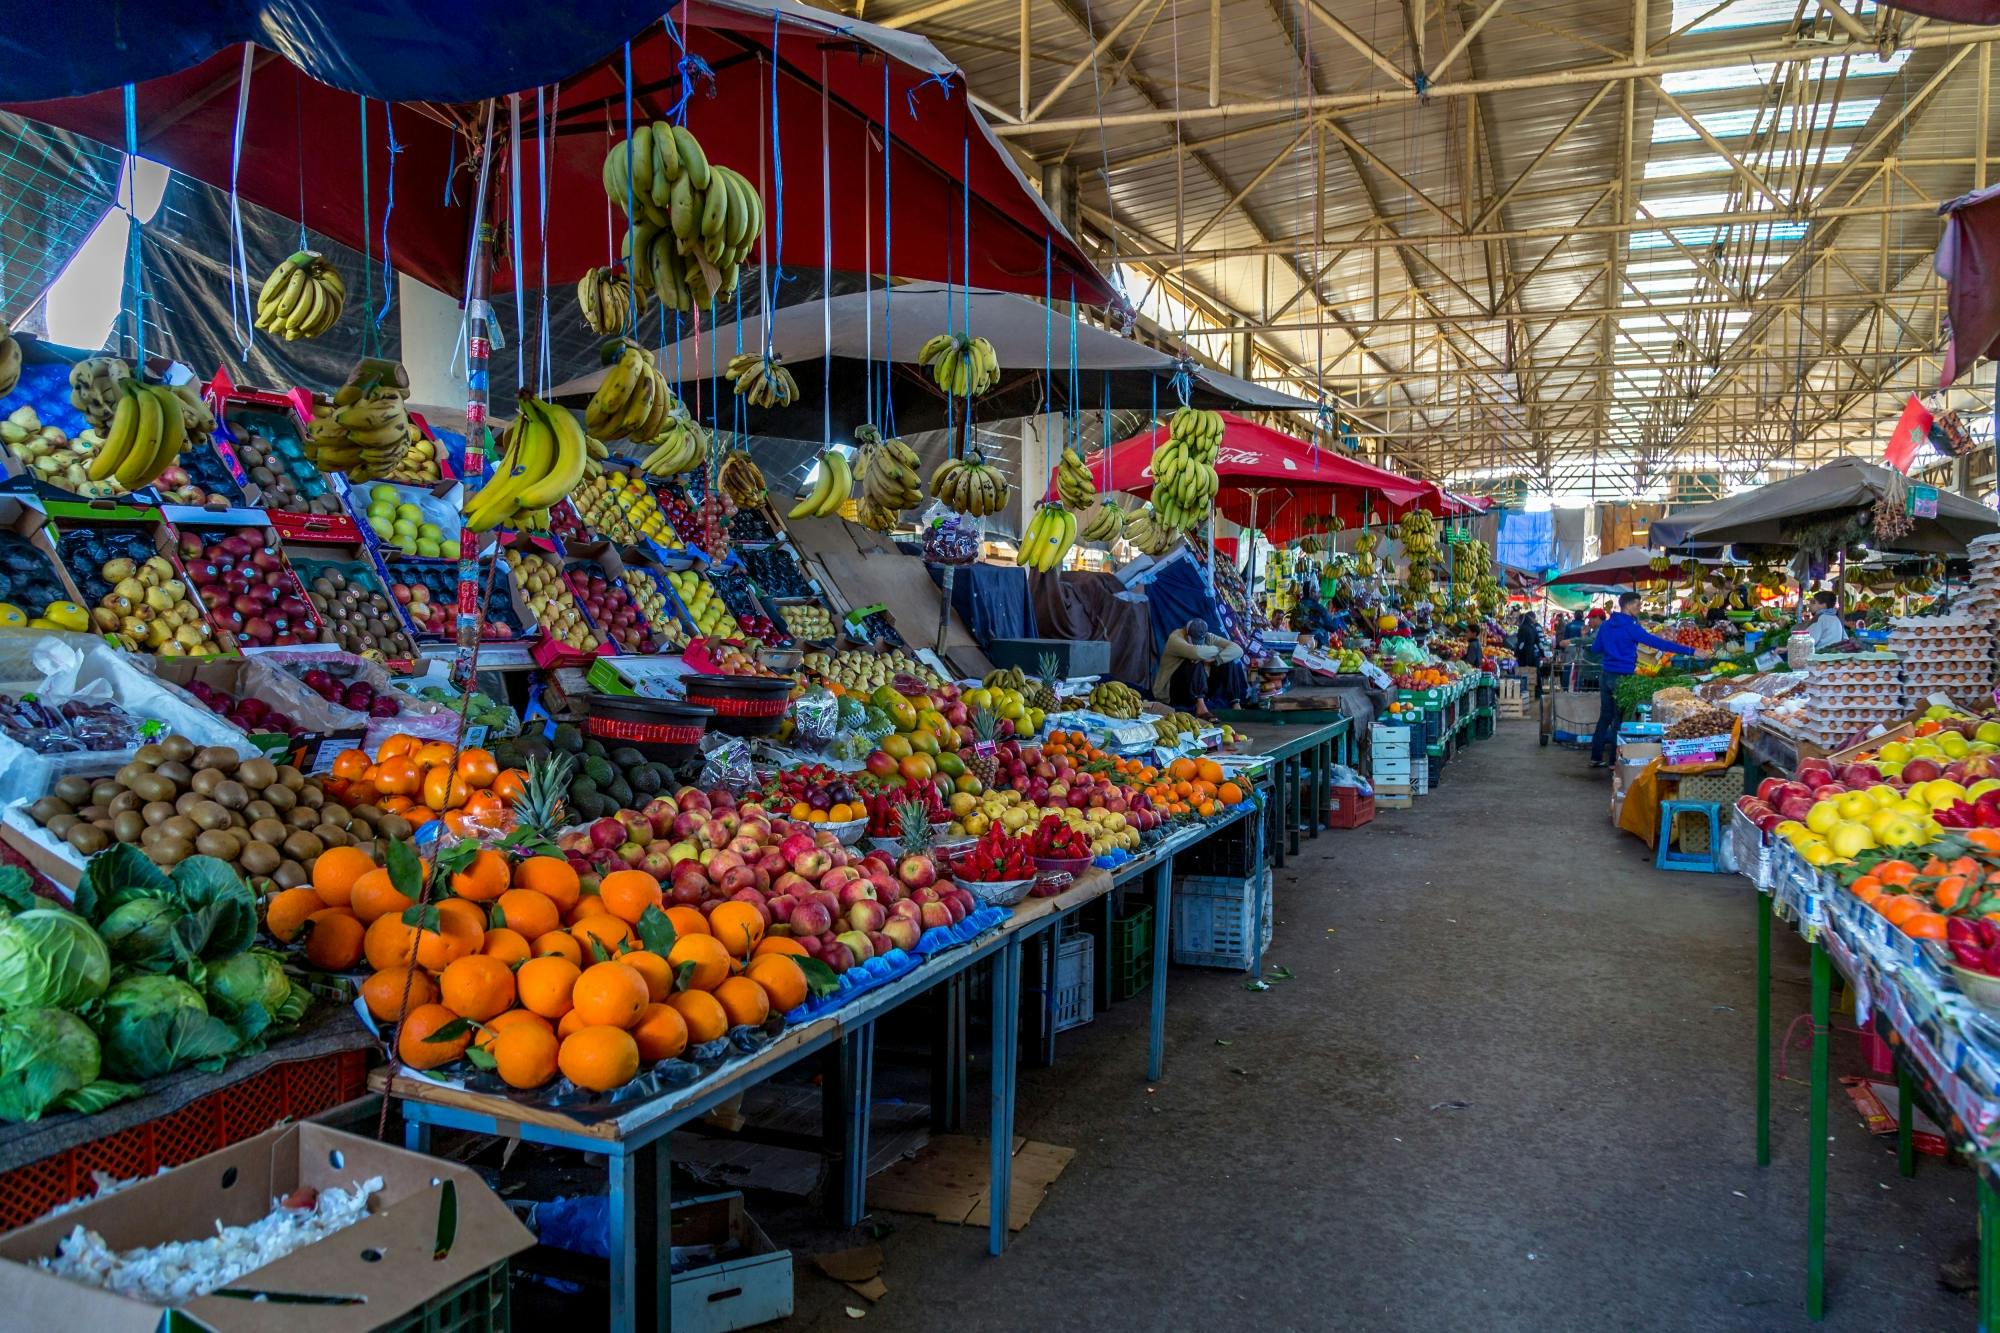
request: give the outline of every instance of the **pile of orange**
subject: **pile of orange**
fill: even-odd
[[[1222,767],[1213,760],[1184,758],[1172,760],[1158,780],[1143,788],[1156,808],[1175,815],[1192,813],[1206,817],[1217,814],[1242,802],[1247,797],[1243,788],[1228,779]]]
[[[1946,861],[1934,855],[1921,866],[1900,858],[1881,861],[1849,883],[1848,891],[1880,912],[1893,926],[1912,938],[1944,941],[1947,937],[1947,914],[1966,910],[1977,895],[2000,884],[2000,871],[1969,855]],[[2000,852],[2000,829],[1973,829],[1952,831],[1986,853]]]
[[[688,906],[663,907],[677,937],[665,956],[646,950],[635,929],[648,908],[663,908],[662,886],[650,873],[625,869],[604,876],[595,893],[585,893],[575,870],[560,857],[532,856],[512,865],[500,851],[485,849],[432,895],[437,924],[421,927],[403,918],[414,904],[369,857],[353,848],[329,848],[314,864],[312,885],[274,893],[265,903],[265,926],[277,940],[299,944],[306,963],[324,971],[347,972],[366,966],[361,998],[377,1021],[397,1024],[397,1054],[410,1069],[432,1069],[467,1055],[517,1089],[542,1086],[560,1073],[580,1087],[601,1092],[624,1084],[644,1067],[801,1005],[808,993],[800,946],[786,938],[764,938],[763,917],[749,904],[724,901],[707,916]]]
[[[399,733],[383,741],[372,761],[365,750],[349,749],[336,756],[326,794],[346,805],[372,803],[388,812],[400,814],[416,828],[440,818],[453,833],[465,836],[481,830],[496,830],[508,826],[508,808],[525,794],[526,773],[517,769],[500,770],[491,752],[476,748],[457,750],[453,745]]]
[[[793,803],[788,815],[794,820],[812,823],[841,823],[869,817],[866,806],[860,802],[848,803],[833,802],[826,810],[815,809],[803,801]]]

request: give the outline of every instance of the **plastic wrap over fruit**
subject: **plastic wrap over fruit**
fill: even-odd
[[[928,562],[936,564],[969,564],[979,556],[980,538],[977,524],[958,515],[933,522],[925,531],[923,539],[924,557]]]
[[[745,739],[711,732],[704,735],[701,742],[702,760],[701,787],[711,789],[717,786],[728,786],[733,790],[740,791],[756,783],[750,748]]]
[[[815,686],[808,689],[791,703],[795,729],[789,739],[794,748],[815,751],[825,750],[839,732],[839,700],[824,687]]]

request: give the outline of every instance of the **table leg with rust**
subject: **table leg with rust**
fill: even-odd
[[[1021,949],[1017,936],[992,955],[990,1020],[992,1036],[989,1180],[989,1254],[998,1256],[1008,1245],[1011,1195],[1011,1161],[1016,1077],[1018,1065],[1018,1027]]]
[[[1756,1158],[1758,1166],[1768,1166],[1771,1154],[1771,1089],[1772,1065],[1770,1011],[1772,910],[1770,901],[1759,891],[1753,895],[1757,918],[1756,1037]]]
[[[1816,1322],[1825,1314],[1825,1246],[1828,1148],[1829,1048],[1831,964],[1825,948],[1816,943],[1812,946],[1811,980],[1813,1036],[1812,1041],[1808,1141],[1807,1316]]]

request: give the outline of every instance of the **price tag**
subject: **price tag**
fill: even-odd
[[[1908,515],[1921,518],[1936,518],[1938,511],[1938,488],[1927,485],[1910,485],[1907,491],[1906,506]]]
[[[1775,651],[1768,651],[1757,655],[1753,661],[1754,669],[1760,673],[1767,673],[1774,670],[1782,660],[1781,655]]]

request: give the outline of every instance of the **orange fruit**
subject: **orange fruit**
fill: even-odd
[[[363,875],[376,868],[374,861],[356,847],[342,847],[326,848],[314,862],[312,872],[313,889],[327,906],[340,906],[348,903],[353,884]]]
[[[664,957],[647,950],[635,950],[619,955],[617,961],[639,972],[647,985],[650,1000],[656,1002],[662,1001],[672,992],[674,972],[672,967]]]
[[[485,909],[478,903],[456,897],[434,897],[432,904],[442,916],[457,915],[468,930],[478,930],[483,937],[488,925]]]
[[[1209,759],[1202,759],[1196,762],[1197,777],[1201,780],[1213,784],[1218,784],[1224,781],[1225,776],[1224,771],[1218,763]]]
[[[1225,806],[1232,806],[1241,802],[1244,798],[1241,790],[1234,782],[1224,782],[1219,786],[1218,794]]]
[[[439,979],[442,1002],[456,1014],[477,1021],[485,1021],[507,1010],[515,1003],[516,984],[512,970],[501,960],[482,954],[471,954],[452,961],[443,971]]]
[[[688,989],[711,992],[730,974],[731,958],[723,944],[712,936],[690,935],[678,938],[667,958],[678,976],[682,964],[693,963],[695,967],[687,982]]]
[[[622,946],[632,938],[630,929],[624,921],[607,913],[600,913],[583,918],[570,928],[570,934],[577,939],[586,959],[596,961],[599,949],[605,958],[616,958]]]
[[[587,892],[580,895],[576,904],[563,914],[563,918],[565,926],[571,926],[592,915],[613,915],[596,892]]]
[[[313,913],[306,918],[307,936],[303,954],[310,965],[323,971],[340,972],[352,969],[362,960],[365,929],[357,918],[343,907],[329,907]]]
[[[631,1034],[618,1026],[584,1026],[562,1041],[558,1056],[560,1071],[579,1087],[595,1091],[608,1091],[629,1082],[638,1072],[640,1056],[637,1044]]]
[[[784,936],[768,936],[759,942],[752,952],[752,959],[776,954],[803,957],[809,956],[808,951],[793,938]]]
[[[412,1010],[397,1030],[397,1053],[403,1063],[412,1069],[426,1070],[446,1064],[460,1057],[470,1042],[473,1029],[468,1025],[455,1037],[440,1041],[428,1040],[448,1024],[459,1023],[459,1016],[441,1004],[432,1003]]]
[[[756,981],[746,976],[734,976],[724,980],[713,994],[727,1016],[730,1026],[760,1026],[770,1013],[770,1002],[766,992]]]
[[[552,931],[535,940],[531,947],[534,957],[555,956],[563,958],[581,968],[584,962],[584,952],[577,939],[566,931]]]
[[[1889,922],[1900,927],[1911,918],[1925,911],[1925,905],[1922,899],[1914,896],[1901,895],[1892,897],[1885,896],[1876,903],[1876,907]]]
[[[532,959],[523,965],[513,974],[521,1006],[545,1018],[559,1019],[573,1008],[573,989],[581,973],[575,962],[561,957],[545,956]]]
[[[544,894],[523,888],[517,888],[502,893],[495,902],[493,924],[512,930],[532,943],[543,935],[560,927],[560,908]]]
[[[572,995],[574,1006],[582,1013],[587,1024],[626,1028],[633,1025],[650,1000],[650,992],[644,976],[635,969],[618,962],[602,962],[585,969],[574,985]]]
[[[684,991],[674,994],[665,1002],[681,1016],[687,1029],[690,1043],[694,1045],[705,1044],[725,1035],[728,1029],[727,1013],[713,995],[703,991]]]
[[[710,933],[723,944],[728,953],[734,957],[748,956],[765,933],[763,918],[756,908],[745,902],[731,900],[718,904],[709,918]]]
[[[583,1022],[582,1015],[572,1007],[558,1022],[556,1028],[556,1034],[559,1039],[565,1039],[575,1032],[588,1025]]]
[[[648,1063],[677,1056],[685,1049],[688,1041],[688,1032],[684,1021],[675,1009],[664,1003],[651,1003],[643,1010],[639,1020],[631,1030],[641,1058]]]
[[[265,925],[268,933],[281,942],[290,943],[297,935],[308,917],[329,906],[314,890],[300,887],[279,891],[266,900],[265,913]]]
[[[663,897],[660,884],[651,874],[637,870],[618,870],[604,876],[600,883],[597,895],[605,909],[620,920],[636,925],[645,908],[662,906]]]
[[[513,1026],[522,1025],[536,1026],[552,1036],[556,1035],[554,1025],[547,1019],[524,1008],[513,1008],[499,1014],[484,1024],[474,1037],[472,1045],[479,1049],[489,1049],[500,1033]]]
[[[380,916],[403,911],[414,904],[414,900],[394,888],[387,869],[378,868],[369,871],[355,880],[351,887],[349,904],[356,917],[365,924],[371,923]]]
[[[1918,912],[1900,923],[1902,930],[1912,938],[1944,941],[1947,937],[1947,917],[1937,912]]]
[[[515,931],[502,928],[487,931],[481,950],[482,954],[498,958],[510,968],[522,964],[533,956],[530,943]]]
[[[415,961],[416,929],[403,922],[398,914],[376,918],[364,930],[364,956],[369,966],[378,972],[408,965]]]
[[[422,929],[417,932],[416,962],[435,973],[440,973],[454,961],[479,951],[484,941],[484,930],[467,922],[462,913],[438,910],[438,929]]]
[[[477,901],[491,901],[497,898],[511,886],[509,868],[505,855],[492,849],[481,849],[463,871],[453,874],[451,882],[452,892],[462,898]]]
[[[665,909],[677,937],[710,934],[707,918],[696,908],[685,905],[676,905]]]
[[[564,911],[575,904],[581,892],[580,877],[566,860],[560,857],[536,856],[522,861],[515,870],[514,888],[532,890],[548,898]]]
[[[752,959],[743,975],[764,990],[772,1008],[782,1013],[789,1012],[805,1002],[808,996],[808,987],[803,969],[786,955],[774,954]]]
[[[500,1032],[487,1048],[494,1061],[496,1074],[511,1087],[523,1089],[544,1086],[556,1076],[561,1042],[548,1027],[518,1022]]]
[[[411,1013],[421,1006],[433,1003],[439,998],[436,986],[428,974],[418,970],[413,977],[410,968],[398,966],[375,971],[362,983],[361,994],[370,1013],[380,1022],[395,1023],[407,1008]]]

